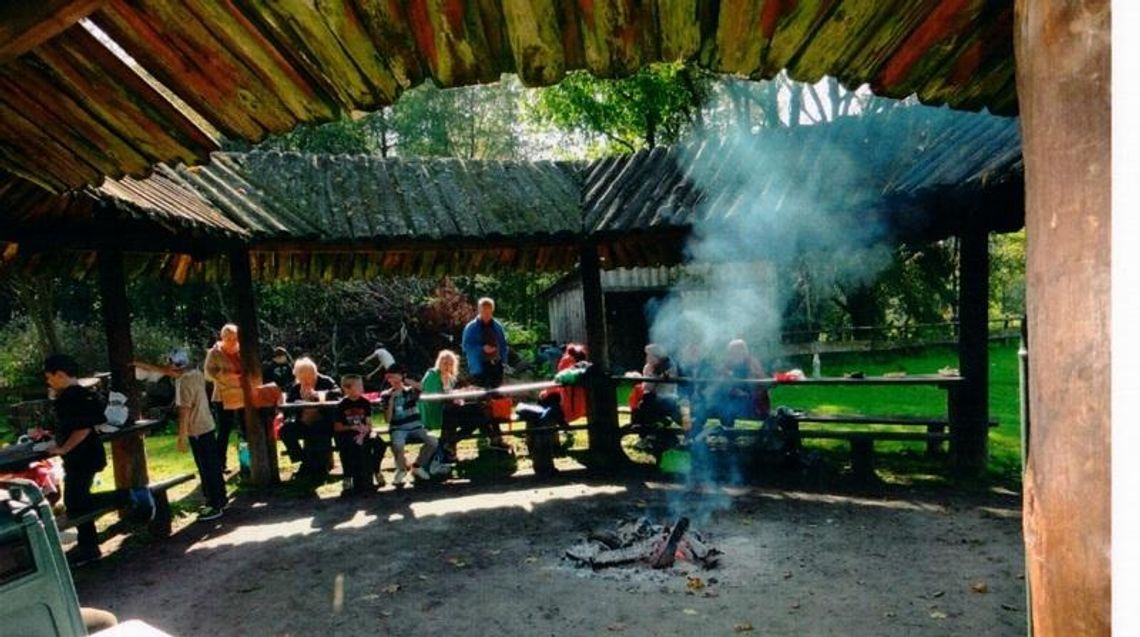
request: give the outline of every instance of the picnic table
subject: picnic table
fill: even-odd
[[[742,379],[727,377],[702,378],[690,377],[671,377],[666,379],[641,375],[611,376],[611,380],[638,382],[646,381],[661,384],[703,384],[707,385],[726,384],[750,385],[764,387],[808,385],[849,386],[887,386],[920,385],[943,387],[950,387],[960,384],[964,379],[957,375],[925,374],[923,375],[891,376],[868,376],[859,378],[847,377],[806,377],[801,379],[789,380],[773,378],[746,378]]]
[[[767,389],[798,386],[878,387],[930,386],[945,390],[947,394],[947,412],[945,416],[843,414],[822,414],[796,411],[794,433],[797,440],[808,439],[823,439],[844,440],[850,443],[853,473],[861,479],[873,476],[873,443],[878,440],[926,441],[928,456],[938,456],[943,454],[943,444],[952,439],[954,427],[959,426],[958,392],[964,381],[960,375],[932,374],[899,376],[833,377],[808,377],[791,379],[765,378],[749,378],[743,379],[723,377],[709,378],[677,377],[665,379],[640,375],[612,376],[612,380],[619,382],[651,382],[659,384],[704,385],[736,385],[755,386]],[[923,427],[925,431],[901,431],[880,429],[883,425]],[[747,430],[726,430],[725,434],[731,436],[747,432]],[[817,426],[801,430],[800,422]],[[992,419],[986,424],[994,428],[998,423]],[[633,427],[625,427],[625,433],[633,433]]]
[[[148,525],[153,534],[166,537],[171,532],[172,516],[167,491],[194,478],[192,473],[178,475],[162,480],[151,482],[145,486],[151,491],[155,504],[155,515]],[[49,458],[45,445],[41,442],[10,445],[0,450],[0,472],[21,472],[27,469],[30,463]],[[95,432],[101,442],[109,442],[131,436],[141,436],[166,423],[157,419],[139,419],[129,424],[107,433]],[[60,521],[60,529],[75,526],[87,520],[94,520],[115,510],[113,506],[90,512],[79,518],[68,518]]]
[[[25,443],[23,444],[16,444],[0,449],[0,471],[21,471],[26,469],[29,463],[50,457],[43,443]],[[95,433],[103,443],[135,434],[145,434],[163,423],[163,421],[151,419],[139,419],[130,424],[109,433]]]

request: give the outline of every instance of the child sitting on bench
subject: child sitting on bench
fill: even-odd
[[[386,377],[390,389],[386,390],[387,400],[385,412],[390,429],[391,444],[397,468],[393,483],[398,487],[403,485],[408,471],[404,451],[407,440],[418,440],[423,443],[411,471],[419,480],[429,480],[431,476],[426,469],[427,464],[437,448],[438,442],[424,427],[417,406],[419,391],[405,385],[405,371],[402,365],[397,363],[387,370]]]
[[[372,412],[369,400],[363,397],[363,378],[358,375],[344,375],[340,385],[346,396],[337,404],[333,426],[344,476],[342,496],[364,494],[374,490],[373,477],[381,487],[385,483],[379,469],[385,448],[384,442],[373,434],[371,419]]]

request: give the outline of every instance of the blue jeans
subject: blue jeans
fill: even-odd
[[[396,465],[398,469],[406,471],[407,467],[404,455],[404,449],[408,440],[419,441],[423,443],[417,456],[416,465],[426,467],[438,444],[438,440],[420,425],[413,428],[404,429],[400,428],[390,430],[391,444]]]

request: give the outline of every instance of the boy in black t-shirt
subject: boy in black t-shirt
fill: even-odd
[[[95,494],[90,493],[95,476],[107,466],[105,450],[93,427],[105,422],[105,405],[95,393],[78,385],[78,365],[72,357],[64,355],[54,355],[46,359],[44,366],[45,381],[53,393],[57,420],[53,445],[47,449],[48,453],[62,456],[65,474],[63,497],[68,517],[74,518],[109,505],[124,506],[138,496],[141,506],[148,507],[146,514],[153,518],[154,505],[147,489],[140,489],[138,495],[123,491]],[[74,567],[99,559],[101,555],[94,522],[89,521],[77,526],[78,546],[67,554],[68,560]]]
[[[334,428],[344,476],[344,484],[342,495],[359,494],[374,491],[373,476],[381,487],[384,483],[380,470],[380,464],[384,451],[384,443],[373,434],[371,418],[372,413],[370,401],[363,396],[363,379],[358,375],[347,375],[342,378],[341,386],[346,396],[338,403],[334,419]]]

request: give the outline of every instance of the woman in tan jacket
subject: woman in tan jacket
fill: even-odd
[[[218,446],[224,474],[226,470],[227,450],[231,431],[236,428],[240,438],[244,438],[243,416],[244,396],[241,383],[244,372],[241,361],[237,325],[227,324],[220,329],[220,340],[207,351],[204,365],[206,378],[214,383],[211,401],[216,411]]]

